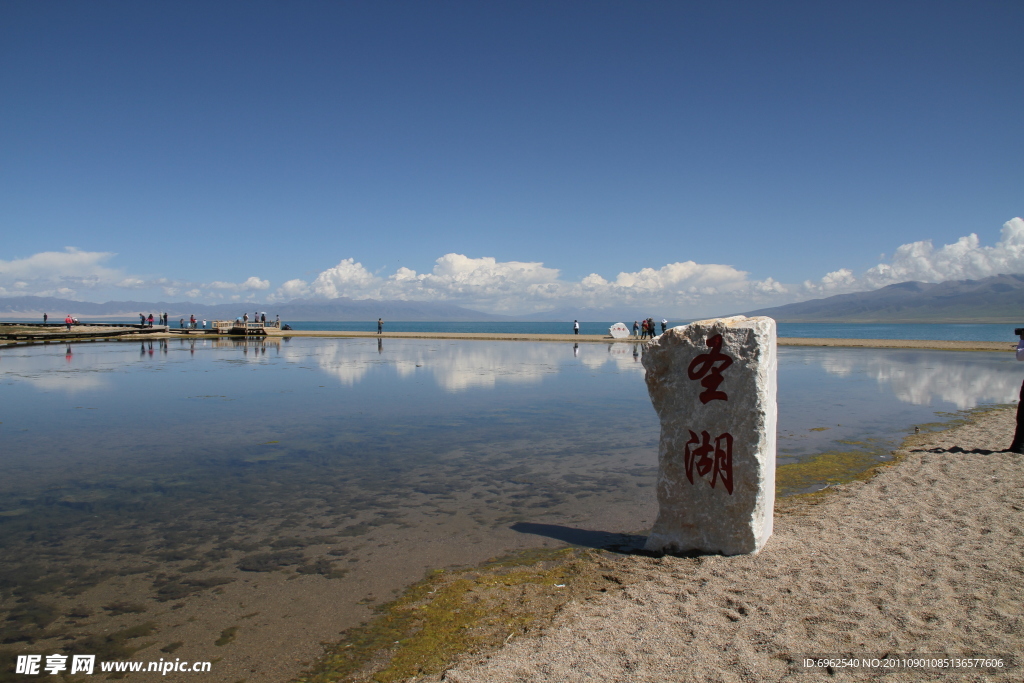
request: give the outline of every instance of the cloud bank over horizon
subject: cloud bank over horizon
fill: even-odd
[[[437,258],[431,271],[421,273],[404,266],[387,275],[374,273],[350,256],[310,280],[290,279],[273,290],[270,280],[253,275],[241,282],[196,282],[132,275],[108,264],[117,256],[110,252],[91,252],[69,247],[60,252],[42,252],[23,259],[0,260],[0,296],[52,296],[72,299],[112,292],[138,294],[146,292],[213,303],[236,301],[276,303],[301,298],[329,300],[334,298],[439,301],[510,315],[571,308],[620,308],[640,306],[683,315],[716,315],[883,287],[911,280],[934,282],[1024,273],[1024,219],[1017,217],[1004,224],[997,244],[985,247],[974,232],[937,249],[929,239],[901,245],[890,256],[858,276],[849,268],[839,268],[814,281],[786,284],[784,276],[751,279],[749,273],[726,264],[701,264],[689,259],[607,277],[593,272],[577,282],[562,279],[560,271],[541,262],[499,261],[493,257],[472,257],[452,252]]]
[[[83,296],[92,291],[150,292],[159,291],[165,296],[183,296],[191,298],[213,298],[239,300],[247,293],[269,290],[270,281],[251,276],[241,284],[219,281],[199,283],[159,277],[152,278],[128,274],[122,269],[105,265],[117,255],[112,252],[92,252],[66,246],[64,251],[40,252],[24,259],[0,260],[0,297],[27,296],[48,296],[72,299]]]

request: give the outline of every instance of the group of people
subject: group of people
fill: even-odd
[[[197,329],[199,325],[199,321],[194,315],[190,315],[190,318],[188,322],[188,329]],[[179,321],[179,325],[181,329],[185,329],[187,325],[183,317]],[[206,319],[201,321],[202,329],[206,329],[207,323]]]
[[[153,327],[155,321],[164,326],[168,326],[168,315],[166,312],[156,317],[152,313],[148,315],[148,317],[141,313],[139,314],[140,320],[140,326],[144,326]]]
[[[254,322],[258,322],[266,324],[266,313],[254,312],[254,315],[252,319]],[[235,319],[238,321],[248,322],[250,319],[246,312],[242,317]],[[278,315],[275,320],[274,325],[280,326],[280,316]]]
[[[632,332],[633,336],[640,339],[653,338],[657,335],[657,325],[653,318],[647,318],[641,322],[634,321]],[[668,323],[667,319],[663,319],[660,324],[662,334],[666,331]]]

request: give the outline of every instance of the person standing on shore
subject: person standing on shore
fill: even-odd
[[[48,316],[45,312],[43,316],[43,321],[44,325],[47,324],[48,318]]]
[[[67,331],[70,333],[73,322],[73,318],[68,314],[65,319],[65,323],[67,327]]]
[[[668,322],[666,318],[661,321],[661,333],[665,333],[667,326]]]
[[[148,327],[152,328],[154,324],[155,319],[152,313],[150,313],[148,317]]]
[[[1019,398],[1016,416],[1016,428],[1013,442],[1007,450],[1019,454],[1024,454],[1024,382],[1022,382]],[[1024,361],[1024,328],[1019,328],[1015,330],[1020,339],[1016,351],[1016,360],[1020,361]]]
[[[579,335],[579,325],[578,320],[574,320],[574,333],[575,335]]]
[[[635,320],[632,329],[632,334],[634,338],[639,338],[639,322]]]
[[[382,334],[383,325],[383,321],[380,317],[377,322],[377,331],[378,335]]]

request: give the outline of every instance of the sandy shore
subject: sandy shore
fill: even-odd
[[[548,626],[493,653],[469,657],[440,676],[420,679],[458,683],[625,681],[631,682],[824,680],[834,678],[824,671],[809,674],[798,671],[797,662],[807,654],[879,658],[925,654],[947,656],[986,655],[1016,658],[1017,667],[1004,672],[900,670],[885,679],[895,681],[970,680],[1022,680],[1024,646],[1024,456],[999,451],[1012,441],[1014,411],[998,410],[954,430],[908,439],[901,461],[870,480],[835,487],[823,494],[780,502],[775,534],[763,552],[753,557],[652,558],[604,553],[599,561],[619,589],[588,595],[569,603]],[[837,680],[875,680],[879,670],[836,669]]]

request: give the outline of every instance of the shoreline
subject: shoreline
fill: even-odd
[[[541,342],[568,343],[644,343],[648,341],[634,338],[616,339],[607,335],[486,333],[385,332],[381,334],[369,331],[271,331],[266,335],[239,336],[218,334],[207,330],[162,331],[142,332],[120,336],[78,336],[74,330],[69,334],[55,333],[50,339],[12,340],[0,342],[0,346],[16,346],[36,344],[73,343],[104,341],[126,341],[133,342],[157,339],[232,339],[265,340],[300,337],[321,338],[433,339],[438,340]],[[952,351],[1015,352],[1017,342],[881,339],[822,338],[791,338],[779,337],[777,343],[781,346],[894,349],[948,350]]]

